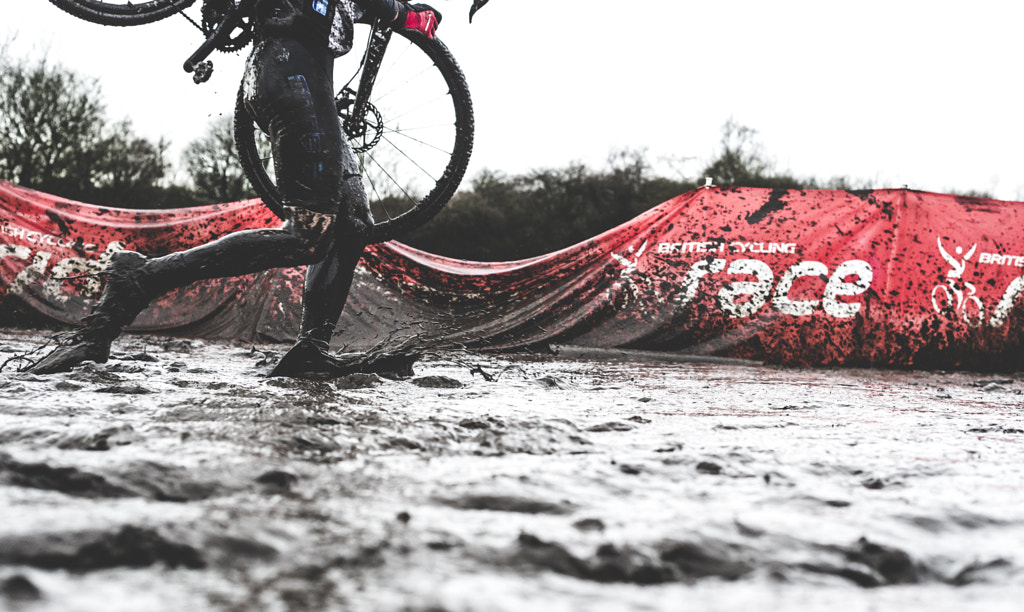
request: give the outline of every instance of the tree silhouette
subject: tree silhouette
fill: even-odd
[[[208,134],[190,143],[183,154],[183,164],[193,184],[196,198],[207,203],[229,202],[257,196],[246,178],[235,148],[232,121],[230,117],[224,116],[210,122]]]
[[[0,49],[0,177],[25,186],[68,198],[100,202],[106,205],[151,207],[161,205],[160,183],[168,169],[163,155],[168,145],[162,141],[155,144],[134,135],[129,121],[111,124],[107,121],[100,88],[95,79],[87,79],[44,58],[34,64],[11,58],[5,47]],[[134,198],[145,198],[147,202],[136,202]]]

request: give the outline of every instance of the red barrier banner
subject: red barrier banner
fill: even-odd
[[[426,346],[504,350],[562,344],[735,357],[798,365],[842,365],[1020,370],[1024,337],[1024,238],[1018,234],[1024,204],[903,190],[829,191],[710,188],[683,194],[600,236],[561,251],[523,261],[490,263],[456,260],[429,254],[396,242],[370,247],[361,262],[336,344],[353,350],[396,340]],[[279,222],[258,200],[189,209],[145,211],[104,208],[62,199],[0,182],[0,313],[8,324],[74,323],[86,313],[102,282],[88,273],[101,270],[106,255],[122,247],[158,255],[203,243],[238,229],[273,226]],[[157,300],[132,326],[135,330],[187,336],[287,341],[294,335],[298,318],[302,269],[292,269],[197,283]]]

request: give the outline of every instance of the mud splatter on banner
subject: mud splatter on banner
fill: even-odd
[[[1016,370],[1024,367],[1024,237],[1020,233],[1024,204],[902,190],[826,191],[710,188],[681,195],[600,236],[555,253],[516,262],[484,263],[443,258],[394,242],[371,247],[364,256],[336,344],[361,349],[386,340],[414,342],[428,346],[506,349],[564,344],[611,348],[619,347],[744,358],[796,365],[866,365],[900,367],[965,367],[988,370]],[[6,324],[75,323],[86,313],[102,284],[95,274],[112,251],[125,248],[156,255],[197,245],[238,229],[274,226],[278,221],[258,200],[187,209],[146,211],[93,207],[0,182],[0,314]],[[135,330],[186,336],[288,341],[297,329],[302,269],[292,269],[197,283],[158,300],[132,325]]]

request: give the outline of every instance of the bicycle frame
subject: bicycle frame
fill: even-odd
[[[378,22],[374,22],[366,51],[364,55],[359,85],[349,109],[349,115],[344,124],[344,129],[350,138],[362,137],[366,135],[368,124],[365,118],[370,109],[370,100],[373,88],[393,31],[390,27],[383,26]],[[208,81],[212,73],[212,63],[206,60],[209,56],[222,42],[226,40],[234,29],[241,24],[244,17],[252,7],[253,0],[243,0],[229,10],[225,16],[204,42],[186,61],[183,66],[184,72],[193,74],[193,80],[198,84]],[[339,95],[339,112],[343,103],[348,105],[348,101],[342,102]]]

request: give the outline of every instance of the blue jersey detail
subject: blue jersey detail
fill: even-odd
[[[326,0],[313,0],[312,5],[313,10],[322,15],[325,16],[327,15],[328,1]]]

